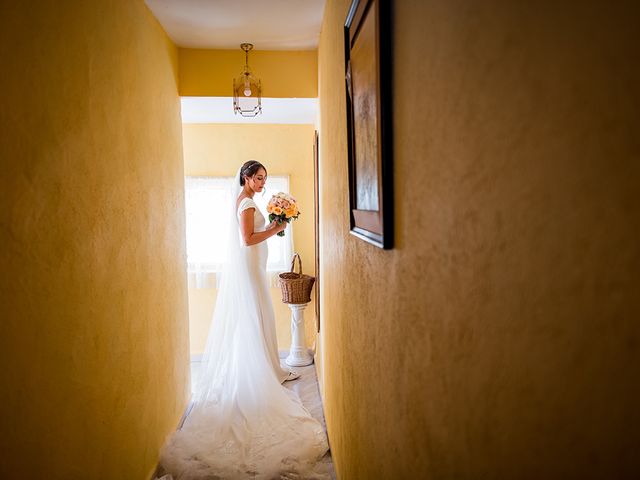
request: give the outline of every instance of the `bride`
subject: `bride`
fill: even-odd
[[[278,356],[274,313],[266,277],[267,247],[266,240],[287,226],[273,222],[268,225],[253,199],[254,194],[263,191],[267,176],[266,167],[254,160],[245,163],[238,171],[233,181],[227,259],[228,263],[224,270],[191,410],[182,428],[172,435],[161,451],[160,464],[163,470],[177,480],[214,479],[323,479],[329,476],[319,460],[328,450],[326,435],[322,427],[303,406],[295,393],[282,386],[283,382],[297,378],[299,374],[281,369]]]

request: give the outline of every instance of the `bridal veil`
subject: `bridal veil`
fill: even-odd
[[[264,310],[272,307],[271,300],[263,298],[268,288],[264,269],[256,268],[255,250],[244,245],[240,236],[236,204],[241,189],[239,169],[231,185],[226,263],[222,275],[211,326],[193,399],[193,406],[181,429],[172,435],[161,451],[160,465],[177,480],[214,479],[326,479],[328,475],[319,460],[328,449],[325,431],[303,406],[295,393],[282,386],[271,364],[261,325]]]

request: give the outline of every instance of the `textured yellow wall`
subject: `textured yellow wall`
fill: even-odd
[[[255,76],[261,80],[262,96],[274,98],[317,98],[317,51],[269,51],[257,50],[258,45],[249,55],[249,65]],[[245,55],[238,45],[238,50],[179,49],[180,96],[233,96],[233,79],[241,75],[245,62]]]
[[[347,177],[342,31],[350,0],[327,0],[319,51],[319,93],[321,109],[321,214],[323,395],[334,461],[340,479],[636,478],[640,467],[636,449],[640,443],[639,389],[640,247],[640,142],[640,78],[638,13],[637,2],[510,2],[394,1],[394,157],[397,247],[390,252],[375,248],[348,234]]]
[[[188,397],[188,334],[180,106],[177,91],[177,51],[141,1],[122,0],[106,2],[2,2],[0,9],[0,55],[4,72],[0,79],[0,270],[0,304],[3,312],[0,327],[1,398],[0,477],[26,479],[149,479],[165,436],[175,429]]]
[[[281,125],[259,124],[249,125],[227,124],[207,124],[203,125],[183,124],[185,175],[202,176],[234,176],[238,168],[249,159],[259,160],[267,167],[269,175],[289,175],[291,192],[299,202],[302,214],[293,224],[294,240],[294,250],[301,254],[304,273],[314,275],[315,269],[313,198],[313,145],[315,128],[311,125]],[[199,354],[203,351],[212,316],[216,293],[216,289],[189,289],[191,354]],[[290,324],[291,310],[282,302],[280,288],[274,288],[271,293],[274,306],[279,349],[286,350],[290,347]],[[314,289],[312,295],[312,303],[305,311],[305,334],[307,345],[311,347],[315,342]]]

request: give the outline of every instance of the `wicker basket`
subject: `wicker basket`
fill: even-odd
[[[316,277],[302,274],[302,263],[299,253],[294,253],[291,265],[291,271],[278,274],[282,293],[282,299],[283,303],[294,304],[303,304],[311,301],[310,295]],[[294,272],[296,258],[298,259],[299,273]]]

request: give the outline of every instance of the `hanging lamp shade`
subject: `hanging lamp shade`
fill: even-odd
[[[248,53],[254,46],[249,43],[242,43],[240,47],[245,51],[245,65],[240,76],[233,80],[234,101],[233,99],[234,114],[239,114],[245,117],[254,117],[262,112],[261,103],[261,81],[253,75],[248,64]]]

